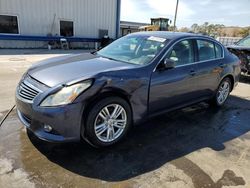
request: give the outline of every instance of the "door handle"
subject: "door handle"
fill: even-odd
[[[188,73],[192,76],[193,76],[197,73],[196,72],[195,70],[190,70],[190,73]]]

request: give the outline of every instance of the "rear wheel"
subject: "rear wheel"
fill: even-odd
[[[88,115],[86,123],[86,127],[85,132],[88,140],[93,146],[98,147],[102,147],[111,145],[117,142],[123,138],[127,132],[131,124],[131,110],[129,105],[126,101],[121,98],[117,97],[110,97],[101,100],[94,105],[91,109]]]
[[[211,101],[211,104],[214,106],[219,107],[223,105],[226,101],[230,93],[232,85],[231,80],[228,78],[226,78],[222,80],[217,90],[215,95]]]

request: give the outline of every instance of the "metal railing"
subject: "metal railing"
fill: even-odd
[[[243,38],[241,37],[217,37],[216,40],[220,42],[225,46],[231,45],[237,42],[241,39]]]

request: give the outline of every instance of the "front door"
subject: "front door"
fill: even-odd
[[[170,69],[166,69],[164,70],[156,68],[156,70],[152,73],[150,86],[149,99],[149,112],[151,115],[155,113],[179,106],[181,106],[196,100],[196,93],[197,89],[196,80],[196,74],[197,68],[194,62],[194,51],[193,40],[184,40],[174,45],[167,55],[166,58],[170,59],[175,61],[175,67]]]

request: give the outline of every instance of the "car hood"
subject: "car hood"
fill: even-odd
[[[28,74],[35,79],[44,84],[50,87],[52,87],[62,83],[65,83],[81,79],[87,79],[99,73],[104,72],[117,70],[128,69],[135,67],[136,65],[129,64],[117,61],[114,61],[106,58],[98,57],[90,53],[84,53],[86,54],[74,55],[70,55],[59,57],[53,58],[39,62],[35,64],[28,70]]]
[[[240,50],[245,50],[250,51],[250,45],[249,47],[247,46],[231,45],[226,47],[229,49],[233,49]]]

